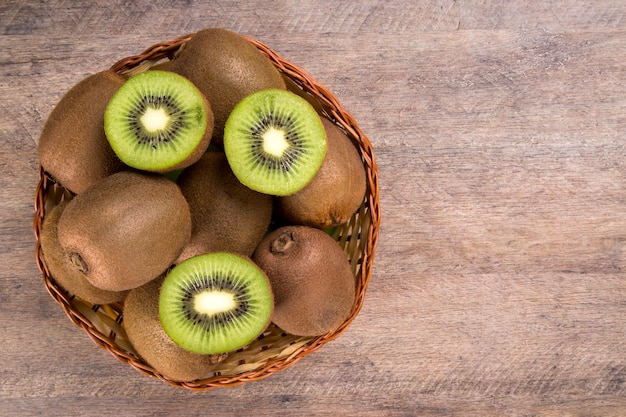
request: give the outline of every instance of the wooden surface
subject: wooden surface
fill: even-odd
[[[476,0],[378,1],[176,1],[170,0],[90,2],[4,0],[0,5],[0,232],[2,236],[0,272],[0,416],[340,415],[367,416],[626,416],[626,169],[625,165],[626,105],[626,1],[485,2]],[[266,379],[234,388],[197,393],[167,386],[117,361],[73,325],[44,289],[34,258],[33,197],[37,176],[36,145],[43,122],[62,94],[81,78],[151,45],[210,26],[220,26],[257,38],[307,71],[332,91],[357,120],[374,145],[380,173],[382,224],[371,283],[361,312],[344,335],[293,366]]]

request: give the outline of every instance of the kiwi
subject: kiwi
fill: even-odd
[[[45,217],[40,236],[40,242],[43,259],[47,269],[52,277],[60,287],[69,293],[78,297],[92,304],[107,304],[123,301],[127,294],[127,291],[106,291],[93,286],[86,280],[85,276],[76,269],[71,262],[68,255],[60,245],[58,238],[57,229],[58,222],[62,213],[69,200],[64,200],[49,211]]]
[[[285,83],[279,72],[269,59],[244,37],[234,32],[219,28],[208,28],[196,32],[172,61],[163,66],[168,70],[181,74],[193,82],[203,93],[211,104],[215,118],[214,136],[212,142],[219,146],[222,142],[223,130],[228,116],[237,103],[252,92],[269,88],[285,89]]]
[[[103,121],[105,109],[111,97],[125,83],[125,78],[109,69],[91,75],[83,79],[66,92],[53,109],[45,123],[38,141],[37,155],[42,168],[59,184],[74,193],[80,193],[96,181],[126,168],[111,148],[106,138],[103,126]]]
[[[161,289],[159,303],[159,315],[164,330],[174,342],[185,349],[198,354],[219,354],[236,350],[247,345],[258,337],[268,326],[273,308],[273,296],[266,274],[247,258],[234,254],[222,252],[214,252],[192,257],[177,265],[167,274]]]
[[[128,339],[139,355],[144,361],[162,375],[171,379],[183,381],[190,381],[207,377],[218,362],[223,359],[223,355],[201,355],[190,352],[176,345],[164,331],[159,318],[159,295],[164,276],[161,276],[137,288],[130,290],[124,304],[123,323]]]
[[[168,71],[150,70],[133,76],[114,94],[107,106],[104,115],[104,129],[108,140],[113,150],[124,163],[137,169],[155,172],[167,172],[187,167],[197,161],[207,149],[212,135],[213,125],[213,115],[210,105],[202,93],[188,80],[182,76]]]
[[[307,225],[323,229],[346,223],[364,201],[366,190],[366,175],[364,166],[358,151],[345,133],[336,125],[326,118],[322,117],[322,122],[325,128],[327,138],[328,150],[324,161],[314,178],[304,188],[292,195],[280,197],[276,200],[277,211],[288,223]]]
[[[192,222],[192,230],[189,244],[178,259],[177,263],[192,256],[208,252],[231,252],[250,257],[270,226],[273,208],[273,200],[271,196],[254,191],[241,184],[234,175],[223,152],[207,152],[198,162],[183,171],[177,181],[190,207]]]
[[[308,184],[319,170],[327,151],[326,134],[320,117],[311,105],[301,97],[289,91],[276,89],[267,89],[250,94],[237,104],[227,120],[224,135],[224,151],[231,167],[238,180],[248,187],[259,192],[277,196],[294,194]]]
[[[59,219],[58,232],[59,241],[68,254],[73,264],[93,286],[110,291],[123,291],[140,286],[162,274],[178,256],[189,239],[191,231],[191,218],[188,204],[176,184],[160,174],[122,171],[99,181],[70,201]]]
[[[275,305],[272,321],[285,332],[300,336],[317,336],[325,334],[337,328],[349,317],[355,300],[355,279],[346,254],[335,240],[319,229],[301,225],[299,226],[285,226],[275,230],[266,236],[254,253],[252,259],[267,275],[274,293]]]

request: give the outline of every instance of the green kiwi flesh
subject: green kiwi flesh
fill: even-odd
[[[78,194],[97,181],[113,173],[127,168],[117,157],[107,141],[103,125],[104,112],[109,101],[114,94],[125,82],[125,78],[109,69],[89,76],[80,81],[64,94],[51,112],[44,125],[38,142],[37,155],[41,166],[56,182],[72,192]]]
[[[124,304],[123,323],[128,339],[139,355],[147,364],[151,366],[159,373],[168,378],[181,381],[191,381],[208,376],[215,365],[222,357],[211,355],[199,355],[188,351],[175,344],[164,331],[159,318],[159,296],[163,275],[140,287],[130,290]]]
[[[323,116],[322,121],[326,130],[328,148],[326,158],[313,179],[301,190],[291,195],[280,197],[276,200],[277,210],[287,223],[296,224],[302,224],[324,229],[346,223],[364,201],[366,190],[366,175],[364,166],[359,153],[347,135],[336,125]]]
[[[127,291],[107,291],[98,288],[89,283],[83,274],[74,267],[67,253],[61,246],[58,239],[57,226],[61,215],[69,200],[64,200],[49,211],[45,217],[40,236],[40,243],[44,264],[52,277],[62,289],[92,304],[107,304],[123,301],[127,294]]]
[[[253,255],[252,259],[267,275],[274,293],[275,305],[272,320],[277,326],[288,333],[300,336],[321,336],[339,327],[350,315],[356,297],[355,279],[346,254],[335,240],[319,229],[307,226],[285,226],[275,230],[266,236]]]
[[[273,296],[266,274],[248,259],[238,255],[222,252],[213,252],[192,257],[174,267],[167,275],[161,289],[159,301],[159,315],[164,330],[174,342],[186,350],[200,354],[218,354],[233,351],[246,346],[260,335],[268,326],[273,308]]]
[[[74,198],[68,203],[59,220],[58,229],[59,242],[68,253],[75,267],[82,272],[90,283],[99,288],[112,291],[122,291],[140,286],[162,274],[178,256],[189,239],[191,231],[191,218],[188,205],[177,185],[162,175],[139,172],[121,171],[101,180]]]
[[[224,132],[224,149],[231,168],[238,179],[246,186],[259,192],[277,196],[294,194],[308,184],[318,171],[325,157],[327,148],[326,135],[320,116],[310,104],[301,97],[289,91],[276,89],[267,89],[250,94],[237,104],[227,120]]]
[[[180,169],[190,165],[198,160],[208,147],[212,135],[213,125],[213,116],[210,105],[202,93],[188,80],[182,76],[168,71],[152,70],[131,76],[126,82],[113,96],[107,106],[104,115],[104,129],[111,147],[122,161],[129,166],[137,169],[155,172],[165,172]]]
[[[250,257],[270,225],[273,208],[273,200],[271,196],[254,191],[241,184],[234,175],[223,152],[212,151],[205,154],[198,162],[184,170],[178,178],[177,182],[189,205],[192,218],[192,229],[190,241],[176,263],[195,255],[210,252],[230,252]]]
[[[250,42],[238,33],[219,28],[209,28],[197,31],[178,53],[175,58],[162,66],[168,70],[181,74],[193,82],[203,93],[211,104],[215,119],[215,126],[212,144],[221,145],[224,127],[229,114],[238,102],[251,93],[260,90],[270,88],[286,89],[285,84],[280,73],[268,58],[264,55]]]

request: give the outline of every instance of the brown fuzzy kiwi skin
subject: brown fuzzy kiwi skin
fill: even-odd
[[[323,229],[346,223],[364,201],[366,190],[366,175],[364,166],[358,151],[345,133],[336,125],[325,117],[321,117],[327,136],[328,150],[324,161],[316,174],[309,184],[299,191],[289,196],[277,197],[276,202],[276,211],[287,223],[306,225]]]
[[[225,355],[201,355],[187,351],[174,343],[164,331],[159,318],[159,293],[165,275],[163,275],[137,288],[130,290],[124,304],[123,323],[128,339],[139,355],[144,360],[159,373],[168,378],[180,381],[190,381],[206,377],[219,361],[223,359]]]
[[[113,95],[125,81],[124,77],[110,70],[105,70],[86,77],[66,92],[51,112],[45,123],[39,138],[37,154],[41,166],[55,180],[73,193],[81,193],[92,184],[103,178],[126,168],[112,150],[106,138],[103,124],[105,108]]]
[[[268,88],[275,88],[286,89],[285,83],[280,73],[266,56],[261,53],[256,47],[240,35],[234,32],[219,28],[209,28],[197,31],[178,53],[174,59],[161,67],[184,76],[194,83],[207,98],[214,113],[215,125],[213,132],[212,145],[223,146],[223,132],[226,120],[232,110],[239,101],[252,92]]]
[[[191,231],[191,217],[188,204],[176,184],[162,175],[139,172],[121,171],[100,181],[70,201],[61,216],[58,226],[59,241],[77,268],[82,271],[89,282],[99,288],[112,291],[125,291],[142,285],[163,273],[178,256],[189,239]]]
[[[59,243],[57,231],[58,222],[63,211],[68,202],[64,200],[50,210],[45,217],[40,236],[40,242],[43,259],[47,269],[52,277],[62,289],[92,304],[108,304],[123,301],[129,291],[107,291],[95,287],[86,280],[85,276],[76,269],[71,263],[68,255]]]
[[[192,218],[192,231],[189,243],[177,260],[177,264],[193,256],[210,252],[229,252],[250,257],[270,226],[273,208],[273,200],[271,196],[257,192],[246,187],[238,181],[231,169],[224,153],[219,151],[209,151],[197,163],[183,171],[177,180],[179,186],[189,205]]]
[[[355,281],[347,256],[337,242],[321,230],[307,226],[284,226],[268,234],[260,244],[251,258],[267,275],[273,289],[275,304],[272,321],[285,332],[300,336],[320,336],[337,328],[349,317],[356,296]]]

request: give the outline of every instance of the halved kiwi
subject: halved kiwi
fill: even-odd
[[[168,172],[186,167],[197,161],[208,148],[213,128],[213,116],[210,105],[203,94],[185,77],[168,71],[152,70],[132,76],[126,82],[112,97],[107,106],[104,116],[104,129],[111,147],[122,161],[133,168],[156,172]]]
[[[248,259],[238,255],[224,252],[213,252],[189,258],[172,269],[166,277],[161,288],[159,303],[159,315],[164,330],[175,343],[188,351],[200,354],[216,354],[230,352],[245,346],[261,334],[268,326],[273,309],[273,294],[267,278],[263,271]]]
[[[236,105],[226,122],[224,133],[224,149],[229,163],[236,177],[246,186],[256,191],[272,195],[288,195],[296,192],[308,184],[321,166],[326,154],[326,134],[320,117],[312,106],[303,98],[289,91],[278,89],[266,89],[248,95]]]

